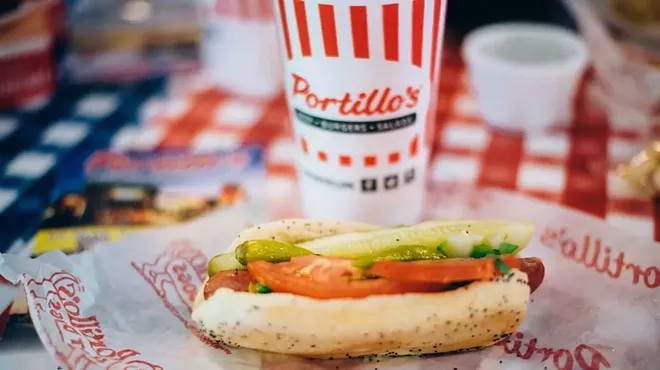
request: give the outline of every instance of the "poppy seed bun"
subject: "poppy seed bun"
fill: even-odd
[[[525,317],[530,291],[526,274],[514,269],[512,274],[490,281],[478,281],[449,292],[372,296],[360,299],[336,299],[322,300],[282,293],[253,294],[221,288],[205,301],[203,297],[203,288],[199,290],[194,306],[192,317],[207,336],[221,344],[313,358],[341,358],[374,355],[415,355],[458,351],[491,345],[517,329]]]

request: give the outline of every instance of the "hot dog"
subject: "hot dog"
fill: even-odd
[[[209,277],[199,290],[193,311],[193,319],[210,338],[225,345],[314,358],[351,358],[361,356],[443,353],[492,345],[517,329],[524,319],[530,294],[541,285],[546,270],[539,258],[522,258],[517,255],[529,242],[534,230],[529,223],[514,221],[433,221],[411,226],[381,228],[371,225],[327,221],[285,220],[256,226],[241,233],[229,248],[230,252],[216,256],[209,262]]]

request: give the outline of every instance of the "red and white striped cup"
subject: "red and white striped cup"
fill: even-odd
[[[283,84],[281,71],[282,67],[277,37],[272,0],[199,0],[199,14],[204,32],[201,48],[201,57],[205,76],[209,77],[211,82],[223,89],[235,94],[260,98],[269,98],[280,94]]]
[[[298,168],[303,210],[307,217],[355,220],[389,225],[416,222],[421,216],[424,201],[426,166],[430,148],[425,137],[432,96],[437,86],[447,0],[274,0],[285,60],[285,83],[299,153]]]
[[[0,109],[7,108],[38,106],[49,98],[54,88],[55,83],[54,68],[52,60],[52,53],[53,33],[50,20],[51,3],[42,1],[23,2],[16,11],[0,16]]]

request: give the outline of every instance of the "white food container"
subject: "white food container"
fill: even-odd
[[[588,52],[585,44],[578,36],[563,28],[548,25],[519,23],[507,23],[486,26],[475,31],[466,38],[463,47],[463,57],[466,62],[469,79],[483,119],[494,127],[509,131],[541,132],[556,124],[570,122],[572,118],[573,103],[579,81],[588,63]]]

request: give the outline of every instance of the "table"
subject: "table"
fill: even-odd
[[[430,167],[431,181],[442,184],[467,184],[479,186],[493,186],[516,191],[571,207],[604,219],[617,226],[632,230],[644,237],[660,240],[660,205],[648,198],[634,194],[613,172],[614,166],[627,161],[646,146],[644,136],[634,128],[609,125],[606,115],[588,100],[591,76],[586,76],[576,103],[574,122],[569,125],[559,125],[550,133],[538,136],[522,136],[493,131],[482,121],[468,86],[464,67],[455,43],[449,42],[444,53],[438,109],[436,113],[437,124]],[[294,157],[297,149],[293,141],[284,96],[266,100],[241,99],[209,89],[199,75],[171,80],[170,88],[177,97],[168,105],[162,102],[148,102],[145,126],[149,132],[137,138],[129,146],[146,147],[191,147],[202,149],[217,147],[231,148],[242,143],[260,143],[268,146],[269,189],[273,194],[288,193],[295,185]]]
[[[21,250],[32,237],[42,218],[44,210],[58,194],[53,194],[54,186],[58,184],[67,189],[67,182],[78,183],[78,179],[71,179],[64,169],[74,167],[81,168],[86,158],[95,150],[116,145],[128,131],[140,131],[140,109],[146,100],[164,93],[165,79],[151,79],[134,83],[120,84],[87,84],[60,87],[50,101],[36,106],[30,106],[11,111],[0,111],[0,222],[5,228],[0,234],[0,252]]]
[[[201,75],[174,76],[167,81],[153,80],[126,85],[79,88],[56,96],[52,102],[41,108],[0,115],[0,198],[0,220],[8,220],[18,213],[24,221],[37,217],[21,235],[21,243],[12,242],[17,250],[34,230],[41,212],[50,198],[48,187],[57,179],[57,165],[68,157],[79,161],[96,148],[147,150],[161,148],[192,148],[196,150],[228,149],[247,143],[267,146],[268,190],[272,198],[295,191],[296,183],[293,163],[297,148],[293,142],[284,95],[265,100],[236,97],[210,88]],[[645,146],[643,136],[630,127],[612,127],[602,113],[586,99],[589,86],[587,78],[576,105],[576,119],[572,124],[558,127],[548,135],[528,137],[493,131],[482,121],[468,87],[463,66],[456,47],[450,43],[444,55],[430,170],[430,178],[435,184],[454,185],[494,186],[517,191],[584,211],[645,237],[660,240],[660,205],[647,198],[635,195],[611,171],[613,164],[627,160]],[[40,128],[40,135],[28,135],[29,130],[18,127],[25,122]],[[21,152],[17,143],[7,144],[16,137],[29,143],[28,152]],[[25,197],[36,199],[30,207],[25,207]],[[46,159],[48,166],[34,167],[35,163]],[[7,349],[3,343],[0,354]]]
[[[275,195],[296,186],[293,162],[297,148],[293,144],[284,95],[268,100],[239,98],[210,88],[200,74],[172,77],[168,81],[157,79],[128,84],[104,84],[61,87],[51,102],[44,106],[9,112],[0,112],[0,221],[12,226],[10,233],[0,233],[0,251],[21,249],[34,233],[42,212],[55,195],[49,192],[55,182],[67,178],[57,169],[67,162],[80,165],[90,153],[99,148],[147,150],[157,148],[193,148],[197,150],[232,148],[243,143],[257,143],[268,147],[269,190]],[[491,131],[482,121],[470,92],[457,48],[450,42],[444,53],[433,155],[430,164],[431,180],[440,183],[458,183],[502,187],[563,204],[585,211],[619,226],[638,231],[640,235],[660,240],[657,220],[659,207],[647,198],[636,196],[611,171],[613,164],[628,160],[646,145],[642,136],[631,127],[611,127],[603,114],[586,100],[587,83],[577,103],[575,123],[567,127],[560,127],[548,135],[524,137]]]

